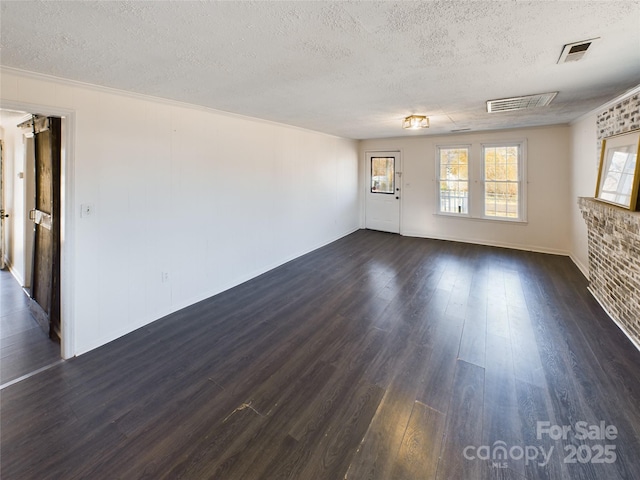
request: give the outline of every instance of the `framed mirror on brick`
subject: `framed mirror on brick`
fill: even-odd
[[[640,180],[640,164],[638,158],[640,139],[640,130],[635,130],[628,132],[608,137],[603,139],[595,198],[633,211],[637,210],[639,184]]]

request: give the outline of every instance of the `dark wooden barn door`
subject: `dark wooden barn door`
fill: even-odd
[[[34,251],[32,267],[31,312],[41,325],[49,334],[51,338],[60,340],[60,186],[61,164],[61,119],[53,117],[34,117],[35,175],[35,209],[30,212],[30,218],[34,223]]]

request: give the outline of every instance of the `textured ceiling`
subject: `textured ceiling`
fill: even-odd
[[[260,1],[200,2],[164,1],[140,2],[42,2],[0,1],[0,65],[162,97],[353,138],[372,138],[416,134],[400,129],[402,118],[413,113],[430,115],[431,129],[418,134],[439,134],[466,128],[476,130],[567,123],[640,83],[640,1],[516,1],[282,2]],[[525,112],[487,114],[485,100],[559,90],[551,106]],[[596,37],[601,38],[581,62],[556,65],[564,44]]]

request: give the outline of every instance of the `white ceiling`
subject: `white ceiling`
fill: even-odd
[[[419,134],[440,134],[463,128],[479,130],[566,123],[595,108],[640,83],[640,1],[438,1],[408,2],[297,1],[289,2],[257,1],[43,2],[1,0],[0,65],[196,104],[208,107],[357,139],[417,134],[399,128],[403,117],[412,113],[429,115],[432,128]],[[486,113],[485,100],[554,91],[560,92],[550,106],[518,113]],[[556,65],[564,44],[601,37],[582,61]]]

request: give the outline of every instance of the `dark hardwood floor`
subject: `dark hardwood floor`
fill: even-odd
[[[640,479],[640,354],[591,297],[584,277],[567,257],[407,237],[369,231],[359,231],[226,292],[178,312],[107,345],[4,389],[1,393],[1,479],[156,479],[165,478],[241,480],[264,479],[336,480],[499,479]],[[584,425],[595,435],[602,422],[609,427],[609,439],[580,438]],[[564,426],[569,429],[564,439],[554,436]]]
[[[5,385],[23,376],[52,364],[60,360],[60,345],[50,340],[31,315],[29,309],[29,299],[19,284],[8,270],[0,270],[0,386]]]

